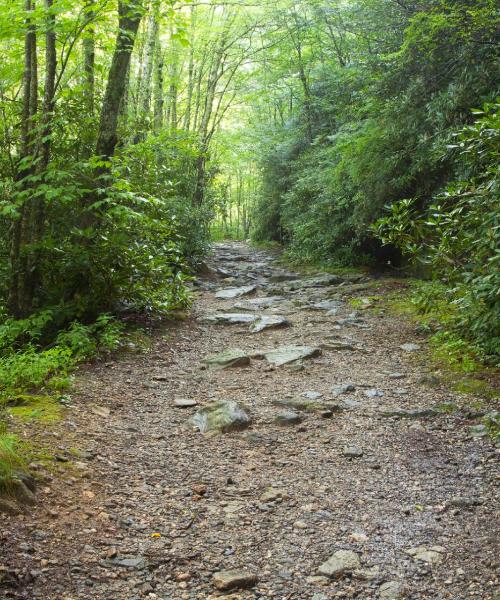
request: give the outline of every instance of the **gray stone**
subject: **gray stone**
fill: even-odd
[[[401,349],[407,352],[415,352],[420,350],[421,348],[422,347],[418,344],[410,343],[405,343],[400,346]]]
[[[266,503],[281,501],[289,496],[284,490],[270,487],[261,495],[260,500],[261,502]]]
[[[321,355],[321,349],[316,347],[289,345],[291,346],[283,346],[271,351],[264,353],[266,360],[270,363],[276,366],[282,366],[299,360],[316,357]]]
[[[219,323],[224,324],[249,324],[253,323],[259,319],[257,315],[249,313],[220,313],[218,314],[210,315],[206,317],[207,321]]]
[[[226,433],[232,431],[246,429],[251,423],[251,418],[243,408],[234,401],[217,401],[205,406],[201,409],[192,417],[191,421],[202,433],[213,432],[211,431]]]
[[[228,571],[223,571],[215,573],[213,577],[214,586],[221,591],[227,591],[235,589],[245,589],[253,587],[257,584],[259,579],[256,574],[245,570],[232,570]]]
[[[275,421],[277,424],[285,426],[289,425],[293,425],[301,423],[303,419],[300,414],[293,411],[285,411],[280,413],[276,416]]]
[[[342,303],[337,300],[323,300],[312,305],[312,308],[318,310],[324,310],[329,311],[330,315],[334,316],[341,307]]]
[[[358,458],[362,457],[364,453],[362,449],[356,446],[345,446],[343,450],[343,454],[345,457],[354,458]]]
[[[347,393],[354,392],[356,389],[354,385],[352,384],[337,384],[339,385],[334,385],[331,389],[331,393],[336,396]]]
[[[318,568],[318,574],[333,578],[339,578],[352,573],[361,568],[361,564],[358,555],[352,551],[344,550],[340,550],[336,552]]]
[[[270,329],[282,328],[291,326],[291,322],[285,318],[281,316],[262,316],[251,326],[250,331],[253,333],[258,333],[265,330]]]
[[[246,366],[250,364],[250,356],[244,351],[237,349],[229,349],[206,358],[202,362],[213,368],[228,368]]]
[[[323,397],[323,394],[319,392],[313,391],[307,391],[303,393],[302,392],[301,396],[309,400],[317,400]]]
[[[415,559],[429,564],[433,564],[438,563],[442,561],[444,557],[445,549],[439,546],[433,546],[429,548],[424,547],[423,546],[412,548],[407,550],[406,553],[411,556]]]
[[[384,392],[380,390],[374,389],[364,390],[364,395],[369,398],[373,398],[382,397],[384,396]]]
[[[272,296],[268,297],[258,298],[251,299],[246,301],[246,304],[259,308],[267,308],[272,306],[286,299],[282,296]]]
[[[227,288],[219,291],[215,294],[216,298],[223,299],[232,299],[250,294],[256,291],[257,287],[254,285],[248,285],[250,286],[245,286],[234,288]]]
[[[136,569],[140,570],[146,568],[146,561],[143,557],[137,556],[139,557],[125,558],[114,558],[111,562],[117,566]]]
[[[396,581],[388,581],[381,585],[378,592],[380,600],[404,600],[405,588],[402,582]]]
[[[174,406],[178,407],[179,408],[190,408],[194,407],[198,405],[197,401],[193,399],[175,399],[174,402]]]

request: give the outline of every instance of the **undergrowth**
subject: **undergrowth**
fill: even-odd
[[[459,307],[450,298],[448,288],[442,284],[417,281],[412,281],[408,292],[394,294],[385,300],[386,305],[393,311],[411,318],[421,332],[429,335],[430,357],[431,362],[440,373],[440,378],[454,391],[475,396],[481,399],[474,403],[475,408],[486,411],[487,415],[484,420],[484,427],[497,438],[499,422],[495,411],[492,412],[492,401],[498,400],[498,392],[493,381],[498,377],[498,357],[486,354],[483,347],[463,337],[461,329],[454,326],[459,318]]]
[[[63,407],[64,394],[70,386],[72,372],[78,363],[95,357],[100,354],[117,350],[123,341],[124,325],[108,315],[101,315],[94,323],[87,325],[74,321],[64,330],[54,336],[52,332],[56,325],[48,310],[23,320],[5,319],[0,328],[0,491],[7,491],[16,474],[25,468],[16,436],[7,432],[7,420],[12,419],[24,422],[36,420],[48,424],[59,420]]]

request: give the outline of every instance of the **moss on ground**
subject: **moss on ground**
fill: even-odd
[[[23,395],[14,398],[7,410],[13,418],[22,421],[30,421],[37,420],[45,424],[57,422],[61,418],[62,412],[62,407],[56,398],[49,396],[40,396]]]

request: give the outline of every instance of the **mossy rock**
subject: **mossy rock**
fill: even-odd
[[[248,413],[244,408],[234,401],[218,401],[209,404],[202,408],[192,417],[191,422],[196,427],[203,433],[216,432],[225,433],[242,430],[251,425],[251,419]]]

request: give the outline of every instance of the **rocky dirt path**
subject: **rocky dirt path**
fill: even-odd
[[[63,600],[207,599],[222,596],[235,599],[273,598],[281,600],[352,598],[483,600],[498,598],[495,489],[497,453],[489,440],[471,438],[467,415],[435,412],[442,403],[465,401],[438,385],[431,388],[421,355],[425,345],[406,321],[370,309],[370,301],[357,303],[368,308],[355,315],[348,298],[389,291],[397,284],[382,280],[373,283],[358,277],[298,277],[280,270],[270,253],[239,244],[217,245],[209,276],[200,282],[192,318],[156,336],[151,350],[81,369],[73,399],[62,423],[31,435],[58,457],[51,473],[42,463],[36,466],[42,479],[37,506],[25,514],[0,518],[0,598]],[[225,425],[226,434],[201,433],[190,419],[203,407],[198,425]]]

